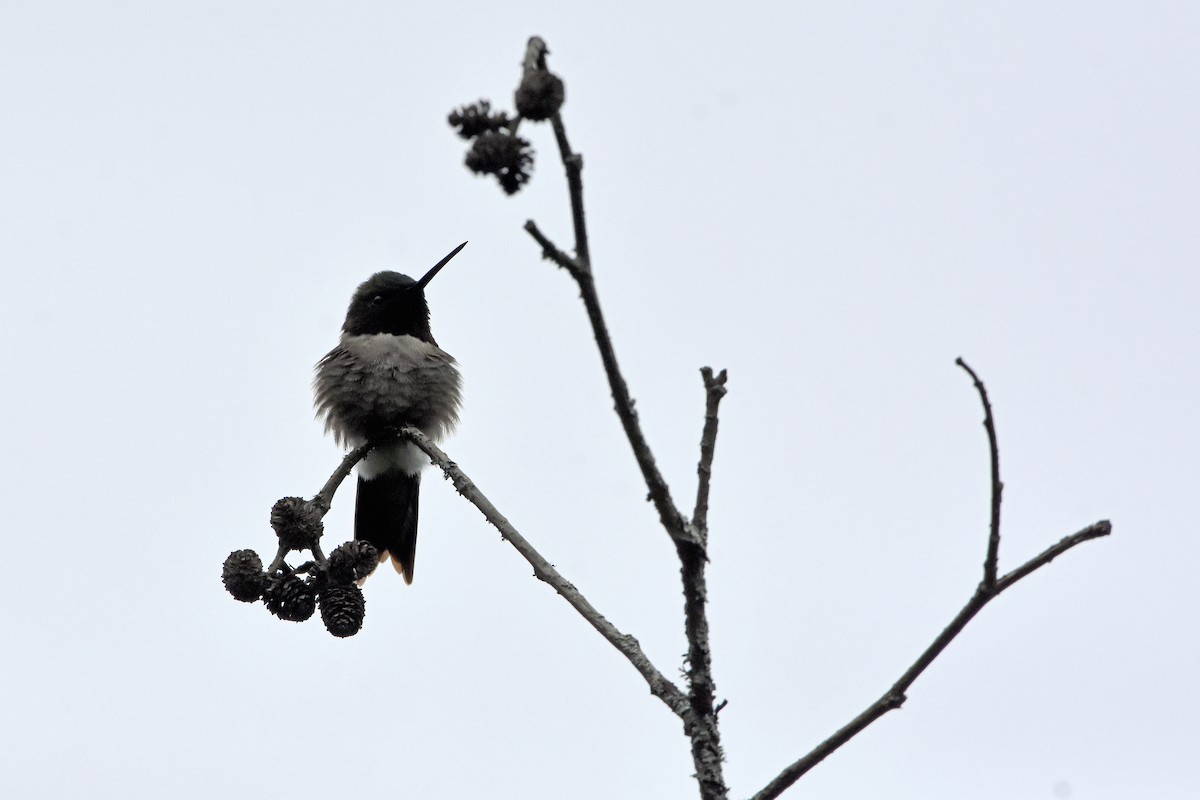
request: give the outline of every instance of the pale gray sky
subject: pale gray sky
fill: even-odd
[[[1001,569],[1010,569],[1066,534],[1110,517],[1115,536],[1082,546],[998,599],[912,688],[908,702],[812,772],[788,797],[953,800],[1188,798],[1200,796],[1195,496],[1198,467],[1200,192],[1200,10],[1192,3],[517,3],[6,3],[0,10],[0,315],[8,374],[1,422],[8,573],[0,591],[6,646],[0,674],[0,796],[13,797],[319,798],[690,798],[696,794],[681,728],[625,661],[571,611],[441,478],[427,473],[416,584],[383,574],[368,582],[366,629],[348,641],[232,601],[218,580],[229,550],[273,547],[266,514],[277,497],[316,492],[340,455],[311,414],[310,368],[332,346],[353,287],[379,268],[420,273],[464,238],[471,243],[430,288],[434,332],[466,374],[464,421],[445,449],[540,550],[672,677],[684,651],[676,561],[623,442],[574,286],[539,255],[520,226],[531,216],[564,248],[570,245],[566,192],[549,129],[527,129],[540,156],[529,188],[513,199],[467,172],[445,114],[482,96],[508,106],[527,36],[544,35],[567,88],[567,130],[582,153],[597,281],[643,424],[677,497],[691,496],[703,404],[698,366],[729,368],[712,499],[711,623],[729,783],[744,798],[878,697],[956,612],[979,580],[988,517],[987,452],[977,396],[952,360],[964,355],[993,392],[1006,490]],[[331,545],[350,536],[349,492],[327,517]]]

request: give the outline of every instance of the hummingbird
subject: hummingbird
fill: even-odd
[[[390,429],[411,425],[438,441],[456,426],[461,400],[461,377],[454,358],[439,347],[431,332],[425,289],[434,276],[468,244],[463,242],[417,280],[395,271],[380,271],[359,285],[351,299],[338,344],[316,365],[313,383],[315,409],[337,444],[350,449],[375,440]],[[412,584],[418,524],[418,504],[421,469],[429,462],[425,454],[409,441],[392,442],[375,447],[357,466],[358,473],[354,537],[376,546],[381,562],[389,558],[407,584]]]

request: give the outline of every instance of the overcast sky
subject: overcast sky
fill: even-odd
[[[0,425],[7,553],[0,599],[0,796],[15,798],[320,798],[695,798],[689,747],[676,721],[623,658],[584,623],[437,473],[426,473],[415,585],[383,572],[368,581],[365,630],[347,641],[233,601],[220,586],[220,563],[232,549],[273,550],[267,511],[279,496],[315,494],[340,457],[311,412],[311,367],[333,344],[354,286],[380,268],[420,274],[464,238],[471,242],[429,288],[434,333],[466,375],[462,425],[444,447],[521,532],[672,678],[685,651],[676,560],[623,440],[576,290],[520,228],[531,217],[565,249],[571,245],[566,189],[547,127],[522,128],[539,154],[532,183],[513,199],[466,171],[446,113],[481,96],[508,107],[527,37],[542,34],[568,93],[563,115],[584,170],[595,272],[619,356],[659,463],[681,505],[690,506],[703,410],[700,365],[729,369],[712,493],[709,593],[715,669],[731,796],[745,798],[880,696],[960,608],[979,580],[988,520],[987,449],[978,397],[953,358],[966,357],[992,391],[1006,485],[1001,570],[1011,569],[1067,534],[1109,518],[1115,535],[1074,549],[991,604],[909,692],[909,701],[822,764],[786,797],[948,800],[1189,798],[1200,797],[1196,489],[1200,468],[1200,232],[1200,8],[1192,3],[609,3],[15,2],[0,6],[0,324],[7,372]],[[350,537],[353,502],[346,490],[326,519],[330,547]]]

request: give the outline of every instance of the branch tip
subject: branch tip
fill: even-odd
[[[957,357],[955,363],[969,374],[982,402],[985,416],[983,423],[988,437],[991,484],[990,519],[987,553],[985,559],[983,585],[989,591],[995,591],[997,582],[1000,535],[1000,520],[1003,485],[1000,475],[997,437],[991,403],[985,386],[977,374],[962,358]]]

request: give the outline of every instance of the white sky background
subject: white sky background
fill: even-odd
[[[445,114],[482,96],[508,107],[526,37],[544,35],[567,88],[567,131],[582,154],[593,254],[604,307],[647,434],[679,504],[690,508],[703,402],[698,366],[729,368],[711,506],[710,614],[729,784],[744,798],[876,699],[958,611],[978,582],[988,515],[987,449],[978,397],[953,358],[964,355],[993,393],[1006,486],[1001,569],[1011,569],[1068,533],[1110,517],[1115,536],[1078,548],[996,600],[911,689],[909,701],[818,767],[787,797],[1181,799],[1200,796],[1195,486],[1198,473],[1200,14],[1195,3],[1039,3],[607,4],[7,3],[0,8],[0,315],[7,372],[1,421],[7,567],[0,589],[0,795],[7,797],[209,797],[688,798],[697,794],[681,727],[628,666],[434,472],[426,475],[416,584],[383,573],[368,582],[366,628],[347,641],[233,601],[219,585],[220,563],[235,548],[273,549],[267,511],[279,496],[316,492],[340,457],[311,415],[310,368],[334,343],[352,289],[379,268],[420,273],[462,239],[471,244],[430,286],[434,333],[466,373],[464,421],[445,448],[523,533],[672,677],[685,649],[676,561],[622,438],[576,290],[520,229],[528,217],[569,249],[567,193],[548,127],[522,128],[539,153],[534,181],[514,199],[467,173]],[[329,545],[348,539],[353,505],[348,485],[327,520]]]

